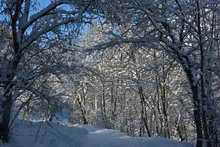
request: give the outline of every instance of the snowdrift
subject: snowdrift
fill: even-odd
[[[16,122],[13,129],[11,143],[7,145],[2,146],[5,147],[81,147],[84,141],[87,140],[88,135],[88,131],[87,130],[83,128],[66,126],[56,123],[46,122],[37,122],[23,121],[19,121],[17,122]]]

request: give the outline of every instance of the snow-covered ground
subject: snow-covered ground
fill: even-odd
[[[183,144],[173,141],[158,137],[149,138],[139,137],[130,137],[125,135],[125,134],[115,130],[105,129],[96,129],[95,127],[87,125],[72,125],[68,124],[62,125],[54,123],[38,122],[22,121],[18,121],[14,126],[13,133],[13,137],[10,144],[4,145],[0,144],[0,147],[193,147],[189,144]]]

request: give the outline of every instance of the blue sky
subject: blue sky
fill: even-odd
[[[51,0],[38,0],[37,2],[39,5],[39,9],[46,8],[44,7],[48,6],[48,4],[49,4]],[[62,8],[68,9],[70,8],[66,5],[62,5]]]
[[[43,8],[47,6],[50,2],[50,0],[38,0],[39,4],[40,2],[40,7]]]
[[[44,7],[48,5],[49,2],[50,4],[50,0],[38,0],[38,2],[39,2],[41,7]]]

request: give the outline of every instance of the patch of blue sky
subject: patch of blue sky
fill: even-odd
[[[31,15],[36,13],[37,12],[38,12],[42,9],[47,7],[50,2],[50,0],[35,0],[37,1],[32,1],[32,11],[30,13]]]
[[[45,8],[50,2],[50,0],[38,0],[38,2],[40,6],[40,8]]]

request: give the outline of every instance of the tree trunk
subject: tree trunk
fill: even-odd
[[[194,112],[194,121],[196,126],[196,130],[197,138],[196,147],[203,147],[204,136],[203,131],[202,122],[202,118],[200,110],[201,110],[201,102],[199,98],[199,91],[198,87],[199,88],[195,80],[194,79],[193,74],[191,70],[187,70],[185,69],[186,74],[189,81],[192,93],[192,94],[194,109],[193,114]]]
[[[0,121],[0,139],[1,139],[3,143],[8,143],[10,138],[9,139],[10,135],[9,137],[10,129],[10,125],[9,127],[10,121],[11,112],[12,104],[12,96],[9,92],[9,94],[6,94],[5,97],[5,102],[4,100],[1,106],[2,109],[0,113],[1,113],[1,117],[2,117]]]
[[[9,142],[10,125],[11,113],[13,101],[13,93],[12,91],[15,84],[13,80],[16,74],[17,67],[21,58],[21,54],[20,53],[16,53],[18,54],[14,55],[14,59],[9,62],[7,69],[6,78],[7,76],[6,82],[5,82],[3,87],[4,89],[2,100],[2,102],[0,108],[0,113],[1,117],[0,122],[0,141],[1,139],[3,143],[5,143]]]
[[[82,116],[83,122],[83,124],[88,124],[88,121],[86,117],[86,109],[85,111],[84,106],[81,101],[79,97],[77,99],[78,104],[79,104]]]
[[[145,108],[146,107],[145,104],[145,99],[142,86],[138,86],[138,90],[139,96],[141,100],[140,103],[141,101],[141,121],[142,121],[147,132],[147,134],[150,138],[151,136],[151,132],[150,128],[148,124],[146,111]]]

